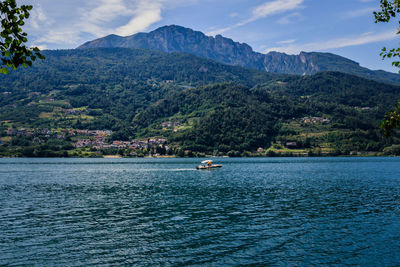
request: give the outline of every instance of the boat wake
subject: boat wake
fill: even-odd
[[[176,172],[183,171],[196,171],[196,169],[168,169],[168,171],[172,171]]]

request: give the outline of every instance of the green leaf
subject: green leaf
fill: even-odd
[[[0,73],[4,74],[8,74],[9,72],[10,71],[6,68],[0,68]]]

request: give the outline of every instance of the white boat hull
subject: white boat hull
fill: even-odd
[[[206,170],[220,168],[224,165],[213,165],[207,166],[209,165],[202,166],[204,165],[200,165],[195,168],[198,170]]]

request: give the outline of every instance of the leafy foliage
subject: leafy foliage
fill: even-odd
[[[396,14],[400,12],[400,1],[398,0],[389,1],[387,0],[381,0],[380,2],[380,6],[381,10],[376,12],[374,12],[375,19],[375,23],[382,22],[386,22],[386,23],[390,22],[391,19],[396,17]],[[387,58],[391,58],[400,57],[400,48],[393,48],[389,50],[388,51],[386,47],[384,47],[380,55],[381,55],[383,59]],[[400,67],[400,61],[393,61],[392,64],[393,66]],[[399,34],[400,30],[396,33]],[[400,25],[400,20],[399,23]]]
[[[400,101],[399,101],[393,110],[389,112],[385,115],[385,119],[381,124],[381,128],[385,136],[390,136],[394,130],[394,129],[399,128],[400,128]]]
[[[38,47],[28,48],[23,44],[27,42],[27,33],[23,32],[21,27],[25,24],[24,20],[30,17],[29,11],[32,9],[32,5],[25,5],[17,6],[16,0],[4,0],[0,2],[0,12],[1,26],[2,30],[0,34],[0,45],[2,65],[6,67],[0,68],[0,73],[8,74],[9,70],[6,66],[15,69],[22,64],[25,67],[32,66],[32,62],[36,60],[36,58],[44,59],[44,56],[39,51]]]
[[[375,19],[375,23],[382,22],[389,22],[391,19],[396,17],[396,14],[400,13],[400,0],[395,0],[391,1],[385,0],[381,0],[380,3],[381,10],[377,12],[374,12]],[[400,127],[399,119],[400,115],[399,105],[397,105],[394,110],[386,114],[385,120],[382,122],[381,127],[383,133],[387,136],[391,135],[394,129]],[[391,58],[400,57],[400,48],[394,48],[387,50],[385,46],[380,54],[383,58]],[[400,61],[393,61],[392,65],[396,67],[400,67]],[[396,33],[399,34],[400,30]],[[398,23],[400,24],[400,20]]]

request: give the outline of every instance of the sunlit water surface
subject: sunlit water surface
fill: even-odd
[[[400,266],[400,158],[226,158],[214,160],[224,165],[221,169],[210,171],[195,171],[195,167],[201,159],[0,159],[0,264],[21,265],[59,265],[68,266],[98,264],[102,265],[125,264],[150,265],[309,265],[357,265]]]

